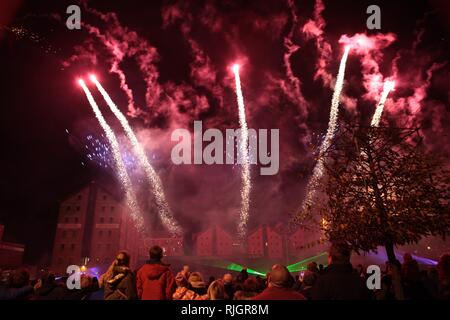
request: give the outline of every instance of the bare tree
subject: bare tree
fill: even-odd
[[[332,242],[342,243],[357,251],[373,251],[379,246],[384,246],[390,262],[396,262],[394,246],[418,242],[423,236],[434,235],[446,236],[450,229],[450,213],[449,206],[450,184],[449,172],[444,168],[444,162],[438,157],[427,152],[417,129],[384,127],[360,127],[345,125],[338,130],[334,143],[325,154],[325,175],[322,185],[322,200],[316,201],[315,210],[303,213],[305,219],[320,218],[322,229],[326,238]],[[315,211],[320,215],[311,215]]]

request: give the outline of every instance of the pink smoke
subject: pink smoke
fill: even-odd
[[[351,53],[359,55],[361,63],[363,79],[363,85],[367,93],[362,98],[373,101],[379,101],[385,80],[380,71],[380,64],[383,58],[383,54],[382,50],[390,46],[396,39],[396,35],[392,33],[384,34],[369,35],[361,33],[358,33],[350,37],[346,35],[341,36],[339,43],[347,46],[351,46]]]

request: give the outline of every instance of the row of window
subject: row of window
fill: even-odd
[[[80,194],[78,195],[77,196],[77,200],[81,200],[82,199],[82,195]],[[102,198],[105,202],[107,200],[107,196],[105,195],[103,195]]]
[[[66,211],[71,211],[72,207],[72,206],[68,205],[70,206],[66,206]],[[74,207],[76,211],[80,211],[80,206],[74,206]],[[105,212],[106,210],[106,206],[102,206],[101,209],[102,212]],[[110,211],[113,212],[114,212],[115,208],[114,206],[110,206]]]
[[[105,217],[100,217],[99,219],[100,223],[104,223],[105,221]],[[114,222],[114,218],[113,217],[109,217],[109,223],[113,223]]]
[[[110,230],[107,231],[108,237],[111,237],[112,235],[112,231]],[[101,238],[103,235],[103,230],[100,230],[98,233],[98,234]]]
[[[71,210],[71,206],[66,206],[66,211],[70,211]],[[80,211],[80,206],[75,206],[74,209],[75,207],[76,211]]]
[[[70,248],[71,251],[74,251],[76,247],[76,244],[69,244],[71,245],[67,247]],[[60,251],[64,251],[66,247],[66,244],[62,243],[64,244],[60,244]]]
[[[68,223],[72,221],[71,220],[70,217],[65,217],[64,219],[64,223]],[[79,218],[77,217],[73,217],[73,223],[77,223],[79,222]],[[105,221],[105,217],[100,217],[99,219],[100,223],[104,223]],[[114,218],[113,217],[109,217],[108,221],[109,223],[113,223],[114,222]]]
[[[73,217],[73,223],[77,223],[79,222],[79,218],[77,217]],[[69,217],[65,217],[64,219],[64,223],[68,223],[70,222],[70,218]]]
[[[69,233],[65,230],[63,230],[62,233],[62,238],[66,239],[65,238],[67,237],[67,233]],[[71,237],[74,238],[76,237],[77,233],[75,230],[72,230],[71,233]]]

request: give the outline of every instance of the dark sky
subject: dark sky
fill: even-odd
[[[92,179],[113,183],[113,173],[87,161],[81,142],[89,133],[101,137],[101,131],[75,79],[92,71],[96,72],[121,109],[129,114],[129,119],[149,152],[157,155],[153,162],[163,181],[170,205],[187,232],[194,232],[212,223],[233,225],[239,207],[240,169],[228,167],[174,167],[170,162],[169,133],[175,128],[192,127],[192,121],[201,119],[208,127],[235,128],[238,122],[237,113],[228,66],[235,61],[243,62],[242,78],[249,126],[253,128],[280,128],[280,173],[273,177],[254,176],[250,226],[263,222],[283,222],[301,203],[308,178],[314,164],[312,151],[326,130],[332,91],[321,79],[313,79],[321,50],[317,50],[317,41],[302,29],[309,19],[314,19],[314,0],[293,1],[298,21],[293,25],[289,1],[200,1],[193,5],[191,1],[130,1],[89,1],[82,13],[83,29],[75,32],[65,28],[65,8],[74,1],[11,1],[0,6],[0,47],[1,165],[2,169],[0,222],[6,224],[6,240],[27,244],[26,261],[30,263],[45,262],[51,249],[56,223],[58,204],[64,197]],[[327,61],[326,70],[335,78],[341,53],[339,38],[344,34],[366,33],[373,38],[377,34],[366,29],[366,7],[376,3],[382,8],[382,34],[395,33],[397,40],[384,50],[382,57],[374,57],[385,77],[392,75],[392,63],[399,54],[398,67],[399,86],[386,118],[393,122],[420,125],[432,151],[449,147],[450,94],[448,84],[449,72],[449,4],[445,1],[324,1],[323,25],[316,18],[316,25],[323,29],[322,40],[333,49],[323,58]],[[358,102],[342,112],[355,121],[368,122],[373,111],[374,102],[360,97],[366,94],[361,73],[363,57],[349,56],[345,94]],[[96,27],[107,39],[116,41],[125,56],[120,65],[133,92],[138,114],[131,111],[116,74],[108,73],[114,58],[103,41],[88,32],[89,27]],[[302,82],[301,91],[306,104],[302,105],[288,94],[293,90],[286,73],[283,57],[286,51],[282,41],[289,36],[300,48],[290,59],[294,74]],[[419,111],[407,112],[403,106],[419,99],[423,106]],[[118,20],[104,19],[107,12],[115,13]],[[282,81],[289,84],[285,92],[279,87]],[[114,128],[120,128],[108,114]],[[142,51],[132,53],[138,46]]]

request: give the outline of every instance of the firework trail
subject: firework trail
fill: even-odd
[[[95,76],[91,75],[90,78],[97,88],[114,114],[120,122],[126,134],[132,145],[133,151],[142,167],[148,180],[152,184],[153,191],[158,208],[159,216],[163,224],[171,234],[177,235],[181,234],[181,229],[175,220],[166,201],[161,180],[154,169],[149,162],[144,150],[135,135],[126,118],[111,99],[109,95],[96,78]]]
[[[394,89],[395,85],[395,81],[389,81],[389,80],[384,83],[384,87],[382,95],[372,119],[371,124],[372,127],[378,127],[380,122],[381,118],[384,108],[385,103],[390,92]]]
[[[244,100],[242,92],[239,71],[240,65],[235,64],[232,69],[235,76],[236,94],[239,111],[239,121],[241,129],[240,135],[241,134],[239,146],[240,148],[240,153],[242,161],[242,176],[241,199],[241,211],[238,229],[239,235],[243,238],[246,233],[246,227],[249,215],[251,185],[249,153],[248,151],[249,137],[247,124],[246,120]]]
[[[311,207],[313,200],[319,184],[320,180],[324,173],[324,153],[327,151],[331,144],[336,130],[340,98],[343,87],[345,74],[346,63],[351,46],[346,46],[345,51],[341,60],[338,74],[332,99],[329,123],[327,132],[319,150],[318,160],[314,169],[312,177],[308,184],[306,196],[299,212],[303,212]]]
[[[110,126],[108,125],[101,112],[91,93],[83,80],[80,78],[79,83],[83,89],[96,117],[105,133],[108,140],[111,146],[119,179],[124,187],[126,194],[126,202],[131,211],[132,218],[135,222],[137,228],[142,231],[144,228],[144,222],[138,206],[137,199],[135,194],[132,188],[132,184],[127,172],[121,156],[119,144],[115,135]]]

